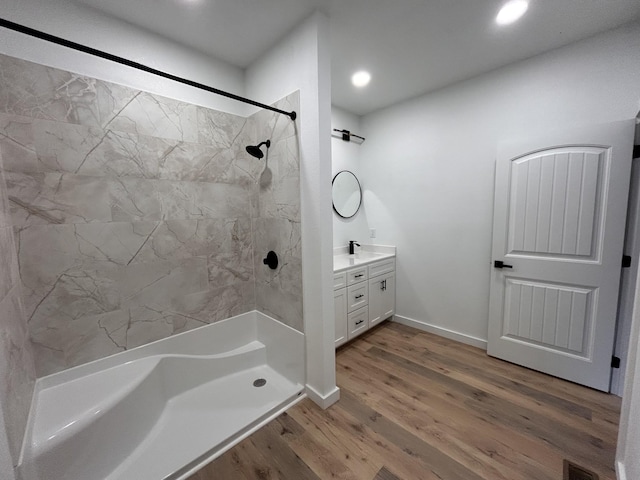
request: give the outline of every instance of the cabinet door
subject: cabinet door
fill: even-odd
[[[381,321],[386,319],[395,313],[395,273],[390,273],[376,277],[369,280],[369,325],[370,327]]]
[[[395,294],[396,290],[395,283],[395,273],[390,273],[385,276],[384,290],[382,292],[380,305],[381,319],[383,320],[388,318],[395,313]]]
[[[334,291],[335,324],[335,346],[337,347],[344,343],[348,339],[347,310],[347,293],[346,288]]]

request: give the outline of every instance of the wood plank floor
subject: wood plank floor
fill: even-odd
[[[341,390],[341,401],[324,411],[306,399],[192,476],[190,480],[350,479],[359,480],[433,479],[446,480],[562,480],[563,458],[596,472],[602,480],[615,480],[614,460],[621,399],[488,357],[482,350],[394,323],[386,322],[337,351],[337,382]]]

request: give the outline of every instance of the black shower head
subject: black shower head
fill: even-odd
[[[247,152],[254,157],[259,159],[263,158],[264,154],[260,148],[262,145],[266,145],[267,149],[269,148],[271,143],[270,140],[265,140],[267,141],[262,142],[255,146],[247,146],[246,149]]]

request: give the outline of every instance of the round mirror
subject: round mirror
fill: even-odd
[[[361,204],[362,197],[360,185],[356,176],[352,172],[344,170],[336,174],[332,183],[332,188],[333,208],[338,215],[344,218],[351,218],[356,214]]]

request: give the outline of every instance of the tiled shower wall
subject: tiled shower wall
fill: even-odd
[[[300,228],[299,162],[295,125],[288,117],[266,111],[244,118],[5,56],[0,56],[0,137],[12,222],[15,227],[22,295],[39,377],[257,308],[302,331]],[[244,147],[270,138],[273,144],[265,163],[248,155]],[[274,273],[261,263],[269,248],[281,255],[281,266]],[[277,104],[298,110],[298,95],[294,93]]]
[[[13,464],[17,464],[35,380],[35,372],[31,347],[28,337],[26,320],[20,296],[20,286],[17,257],[13,237],[6,186],[2,175],[0,172],[0,409],[6,428]]]
[[[257,215],[253,222],[253,229],[255,252],[254,261],[257,309],[303,332],[301,222],[300,195],[300,159],[296,124],[287,117],[262,110],[253,116],[257,126],[257,136],[261,141],[271,139],[272,144],[265,158],[257,183],[259,189]],[[299,113],[299,94],[295,93],[276,103],[277,107],[287,111],[293,110]],[[271,249],[279,255],[279,267],[275,270],[271,270],[262,263],[264,258]]]

